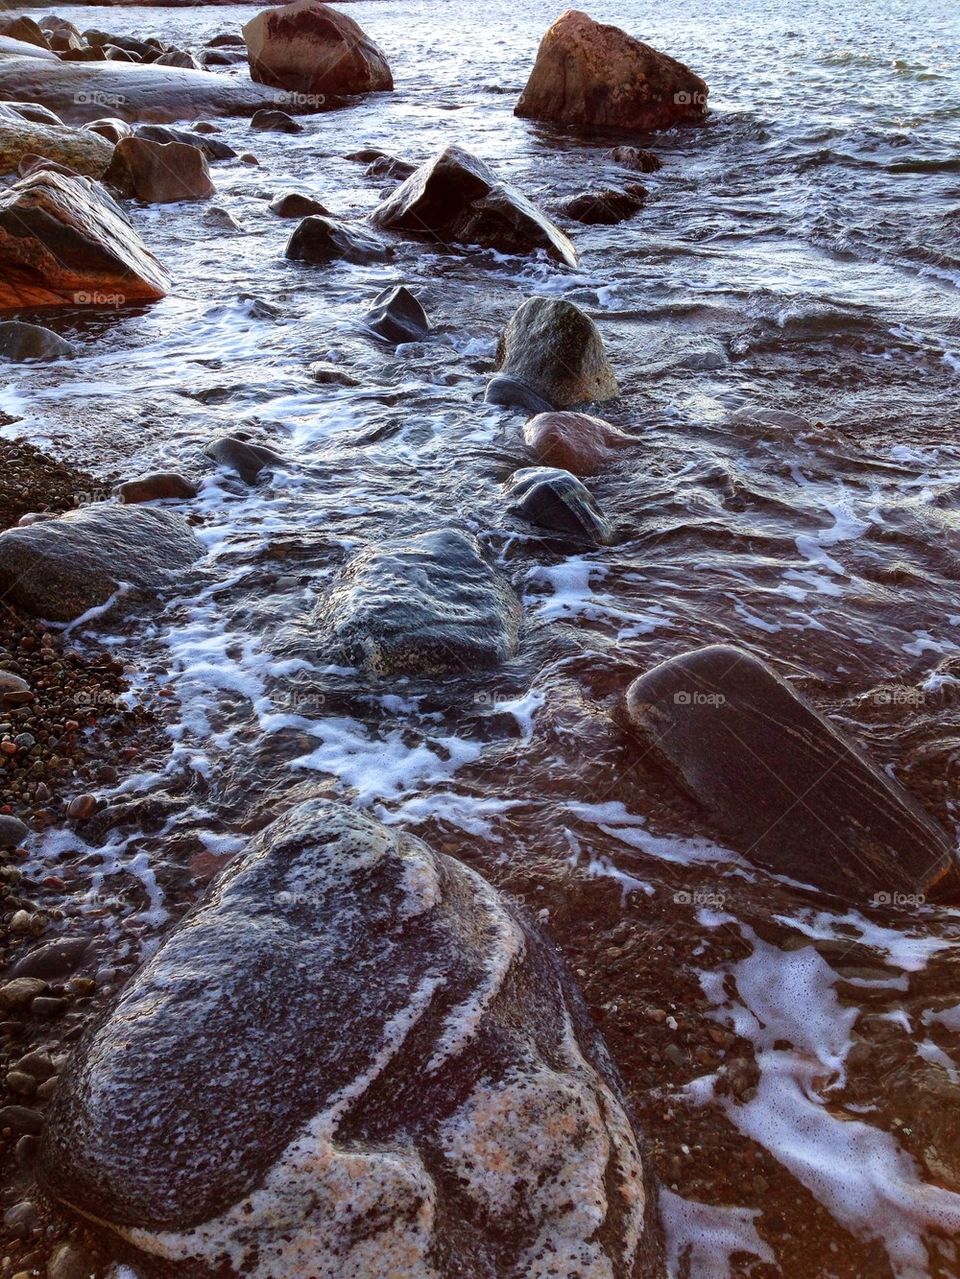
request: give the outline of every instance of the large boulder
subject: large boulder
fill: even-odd
[[[530,467],[517,470],[508,480],[506,488],[511,510],[537,526],[575,540],[595,544],[605,544],[611,540],[611,526],[590,491],[569,471],[554,467]]]
[[[717,645],[682,655],[658,666],[633,682],[627,691],[625,709],[629,726],[641,735],[643,744],[704,807],[721,837],[750,859],[774,871],[860,904],[891,902],[895,894],[955,900],[960,896],[960,870],[952,841],[906,791],[764,662],[736,647]]]
[[[421,166],[375,208],[370,218],[381,228],[421,235],[425,233],[445,243],[475,244],[508,253],[529,253],[541,249],[553,258],[573,267],[578,261],[571,241],[540,211],[516,190],[500,181],[486,164],[455,144],[451,145]]]
[[[171,583],[174,572],[191,564],[202,552],[202,545],[183,516],[167,510],[108,505],[93,505],[0,533],[0,591],[7,602],[47,620],[68,622],[106,602],[124,585],[151,594]]]
[[[393,79],[385,54],[350,16],[316,0],[293,0],[289,3],[260,12],[242,28],[247,47],[251,78],[261,83],[305,95],[350,95],[393,89]]]
[[[31,18],[25,15],[16,17],[0,18],[0,35],[19,41],[25,42],[45,50],[50,50],[48,38],[39,25]]]
[[[20,40],[10,36],[0,34],[0,61],[5,65],[17,58],[21,58],[34,60],[47,66],[58,63],[57,55],[47,48],[42,48],[28,41]],[[8,96],[1,93],[0,96]]]
[[[708,85],[683,64],[613,26],[597,23],[581,11],[571,10],[564,13],[544,34],[530,78],[514,110],[518,116],[571,126],[646,131],[700,120],[705,116]]]
[[[66,167],[81,175],[97,178],[101,178],[110,163],[113,148],[109,142],[96,134],[81,129],[24,122],[15,124],[0,119],[0,175],[16,172],[25,156],[40,157]]]
[[[316,214],[305,217],[293,231],[284,253],[288,259],[318,264],[324,264],[340,260],[356,264],[366,264],[386,260],[393,251],[368,229],[328,216]]]
[[[559,959],[535,928],[474,871],[409,835],[326,798],[299,802],[258,835],[124,990],[114,1009],[83,1039],[64,1071],[49,1113],[38,1161],[41,1188],[88,1218],[113,1254],[145,1253],[150,1274],[255,1279],[442,1279],[552,1276],[636,1279],[663,1275],[653,1190],[615,1069]]]
[[[587,402],[608,400],[618,395],[619,389],[612,369],[607,361],[599,331],[591,319],[574,304],[564,300],[537,297],[526,300],[511,317],[499,340],[495,366],[501,373],[524,384],[557,409]]]
[[[467,674],[498,665],[516,652],[521,608],[509,584],[483,554],[475,538],[449,527],[369,547],[354,559],[320,605],[314,620],[323,637],[324,659],[357,666],[374,676]]]
[[[0,325],[0,358],[16,362],[31,360],[46,361],[69,358],[76,354],[75,347],[50,329],[21,321],[2,321]]]
[[[611,461],[617,450],[632,442],[632,438],[613,424],[591,415],[572,411],[554,412],[539,413],[525,424],[523,433],[525,442],[539,462],[545,465],[564,468],[577,476],[593,475]]]
[[[174,141],[162,143],[135,136],[122,139],[116,146],[109,167],[104,176],[104,181],[125,196],[149,203],[165,203],[204,200],[214,195],[215,191],[203,151],[196,146]]]
[[[0,309],[78,304],[113,307],[129,302],[154,300],[165,296],[169,281],[163,268],[144,245],[119,208],[102,189],[83,178],[71,178],[43,170],[17,182],[0,196]]]

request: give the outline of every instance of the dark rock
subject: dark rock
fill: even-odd
[[[104,176],[104,181],[125,196],[149,203],[163,203],[204,200],[215,194],[205,156],[197,146],[178,142],[160,143],[137,136],[123,139],[115,147],[112,160]]]
[[[360,380],[347,370],[328,362],[316,362],[310,365],[311,376],[320,384],[348,386],[356,386],[360,384]]]
[[[31,360],[47,361],[73,357],[77,352],[71,344],[49,329],[20,321],[2,321],[0,325],[0,358],[16,362]]]
[[[430,334],[430,321],[416,296],[403,286],[385,289],[375,298],[373,307],[363,317],[364,327],[390,343],[397,344],[422,340]]]
[[[55,173],[65,177],[72,178],[82,176],[78,171],[67,166],[34,154],[26,154],[22,158],[18,167],[18,176],[24,178],[43,171]]]
[[[138,124],[134,131],[136,136],[153,142],[164,143],[175,142],[199,148],[208,160],[214,161],[235,158],[237,154],[233,148],[219,138],[204,136],[195,131],[181,130],[162,125]]]
[[[553,405],[562,408],[589,401],[601,401],[614,398],[619,392],[615,377],[605,355],[601,337],[593,321],[572,303],[559,299],[531,298],[522,304],[510,319],[499,341],[495,368],[525,384]]]
[[[568,10],[548,29],[541,42],[533,70],[514,112],[517,116],[579,127],[595,126],[640,132],[703,119],[709,87],[685,65],[639,41],[614,26],[599,24],[580,11]]]
[[[37,1135],[41,1132],[43,1120],[42,1116],[39,1112],[20,1105],[8,1105],[0,1109],[0,1131],[6,1128],[18,1133],[26,1133]]]
[[[200,63],[205,68],[221,66],[231,66],[247,62],[246,49],[220,49],[204,49],[200,55]]]
[[[960,889],[960,872],[952,842],[908,793],[766,664],[744,650],[718,645],[688,653],[661,664],[632,683],[626,695],[626,718],[672,775],[704,806],[720,836],[751,861],[854,902],[884,904],[898,892],[934,899],[956,900]]]
[[[368,164],[380,158],[389,158],[387,153],[377,148],[362,148],[354,152],[348,154],[343,158],[356,163]]]
[[[92,505],[25,527],[11,528],[0,534],[0,586],[9,602],[39,617],[55,621],[71,621],[93,607],[105,604],[119,590],[121,582],[151,595],[170,583],[175,572],[189,566],[202,552],[202,547],[186,520],[174,511],[150,508],[104,505]],[[37,563],[43,563],[43,573],[35,572]]]
[[[44,32],[34,19],[24,16],[0,18],[0,35],[30,44],[44,50],[50,50],[48,38]]]
[[[366,264],[387,260],[393,251],[376,236],[367,230],[324,215],[312,215],[303,219],[293,233],[286,247],[285,256],[289,259],[319,264],[341,260],[356,264]]]
[[[114,1010],[73,1053],[50,1109],[37,1168],[41,1190],[86,1214],[114,1252],[117,1231],[150,1255],[172,1256],[169,1273],[243,1275],[247,1279],[304,1279],[308,1276],[516,1276],[593,1274],[625,1279],[663,1275],[654,1193],[614,1066],[557,954],[524,917],[471,869],[353,808],[319,799],[303,801],[261,833],[126,988]]]
[[[256,112],[251,119],[251,128],[256,130],[282,132],[294,134],[304,132],[303,125],[284,111],[273,109],[263,109]]]
[[[251,443],[233,436],[224,436],[214,441],[205,448],[204,453],[220,466],[236,472],[246,484],[252,484],[257,478],[261,471],[274,465],[284,465],[286,461],[282,456],[268,447]]]
[[[554,407],[552,403],[532,390],[529,386],[515,378],[499,374],[491,378],[486,388],[484,398],[486,402],[506,407],[514,407],[533,414],[551,411]]]
[[[100,63],[106,61],[106,51],[103,47],[78,46],[70,42],[69,46],[60,56],[63,63]]]
[[[132,37],[108,33],[98,29],[91,28],[84,31],[81,37],[90,45],[96,47],[115,47],[142,56],[150,50],[150,46],[144,41]]]
[[[195,497],[197,493],[196,485],[178,473],[162,472],[150,474],[124,482],[118,486],[117,492],[124,503],[133,504],[156,500],[171,499],[187,499]]]
[[[31,1201],[27,1200],[13,1205],[4,1212],[3,1219],[3,1224],[11,1237],[18,1239],[28,1239],[37,1231],[39,1224],[39,1219],[36,1207]]]
[[[4,982],[0,987],[0,1009],[4,1012],[18,1012],[28,1008],[34,998],[45,993],[48,989],[47,982],[38,977],[30,976],[16,976],[12,980]],[[4,845],[8,847],[13,845]]]
[[[32,977],[51,980],[71,975],[84,961],[91,951],[91,942],[85,938],[61,938],[42,945],[24,955],[15,962],[10,971],[12,977]]]
[[[116,62],[135,63],[140,60],[136,55],[124,49],[110,46],[106,46],[103,50],[104,57],[107,61]]]
[[[19,819],[14,816],[6,814],[0,814],[0,848],[6,849],[15,848],[22,844],[29,834],[29,828]]]
[[[507,493],[511,500],[511,509],[538,526],[594,544],[605,544],[611,540],[611,527],[589,490],[569,471],[551,467],[521,468],[511,476],[507,484]]]
[[[367,176],[379,179],[392,179],[404,180],[416,172],[416,166],[401,159],[388,155],[379,155],[369,166],[366,170]]]
[[[656,154],[651,151],[627,145],[621,145],[610,150],[606,155],[607,159],[622,166],[639,172],[650,173],[659,170],[662,166],[662,162]]]
[[[252,80],[305,95],[349,95],[393,89],[393,79],[385,54],[348,15],[316,0],[294,0],[281,6],[264,10],[243,26]]]
[[[529,253],[541,249],[553,258],[573,267],[577,262],[576,253],[568,238],[521,194],[499,181],[487,165],[458,146],[452,145],[420,167],[371,213],[372,222],[383,229],[430,235],[444,243],[462,243],[494,248],[504,253]]]
[[[37,1018],[51,1019],[61,1016],[67,1009],[67,1000],[57,997],[39,996],[32,1002],[31,1011]]]
[[[239,33],[221,33],[214,37],[206,43],[206,48],[237,47],[246,47],[243,35]]]
[[[202,219],[204,224],[216,228],[221,231],[232,234],[246,234],[245,229],[233,216],[229,211],[219,206],[210,206],[203,212]]]
[[[131,125],[125,121],[115,118],[106,118],[94,121],[82,126],[87,130],[98,134],[115,145],[124,138],[131,136],[133,131]]]
[[[642,208],[645,200],[643,189],[635,186],[632,192],[613,188],[584,192],[561,201],[558,207],[563,214],[571,219],[587,225],[612,225],[627,220]]]
[[[188,69],[201,70],[201,65],[193,55],[184,50],[172,49],[163,53],[155,59],[155,65]]]
[[[291,191],[277,195],[269,205],[269,210],[278,216],[286,218],[303,218],[313,215],[327,216],[329,212],[320,202],[309,196]]]
[[[568,411],[539,414],[524,425],[524,439],[539,461],[545,465],[563,468],[578,476],[593,474],[609,462],[617,449],[633,441],[631,437],[609,422],[586,414]]]
[[[315,620],[324,637],[325,660],[340,660],[377,676],[466,674],[498,665],[516,653],[521,608],[510,586],[483,555],[475,539],[450,527],[373,546],[360,553],[348,566],[318,610]]]

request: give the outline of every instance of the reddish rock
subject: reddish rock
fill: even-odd
[[[347,95],[393,89],[393,79],[386,56],[351,17],[316,0],[294,0],[288,4],[262,11],[244,26],[243,35],[247,46],[251,77],[257,82],[306,95],[340,94]]]
[[[592,475],[607,463],[615,451],[631,441],[631,437],[612,424],[587,414],[572,412],[553,412],[541,414],[531,419],[524,428],[524,439],[542,464],[566,470],[577,476]]]
[[[116,146],[103,180],[125,196],[149,203],[161,203],[204,200],[215,194],[205,156],[199,148],[178,142],[159,143],[139,137],[123,138]]]
[[[161,499],[188,499],[196,496],[197,490],[193,483],[179,474],[162,472],[150,474],[130,480],[119,485],[116,491],[125,504],[132,504]]]

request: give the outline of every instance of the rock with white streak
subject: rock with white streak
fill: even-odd
[[[67,1066],[50,1112],[38,1165],[45,1192],[89,1217],[111,1252],[148,1254],[150,1275],[258,1279],[341,1279],[391,1275],[396,1279],[636,1279],[663,1274],[651,1187],[614,1068],[557,956],[529,924],[472,870],[360,812],[324,799],[303,800],[261,833],[126,988],[115,1008],[85,1037]]]

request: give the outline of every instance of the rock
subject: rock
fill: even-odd
[[[531,298],[522,304],[512,316],[499,340],[495,368],[525,384],[555,407],[562,408],[585,402],[609,400],[619,394],[617,382],[605,355],[597,325],[575,305],[567,301],[547,298]]]
[[[630,684],[625,703],[627,721],[674,777],[705,809],[721,837],[753,862],[853,902],[883,904],[899,892],[934,899],[958,900],[960,873],[952,841],[913,798],[765,663],[742,649],[717,645],[684,654],[659,665]]]
[[[206,48],[237,47],[245,47],[245,41],[243,36],[239,33],[228,32],[219,34],[206,42]]]
[[[150,203],[165,203],[209,199],[215,192],[204,155],[197,147],[178,142],[158,143],[139,137],[122,139],[116,146],[111,163],[104,176],[104,181],[127,197]]]
[[[511,502],[510,508],[529,521],[539,526],[593,544],[607,544],[611,539],[611,527],[589,490],[569,471],[551,467],[521,468],[511,476],[506,486]]]
[[[366,175],[382,180],[391,179],[404,180],[416,172],[416,166],[399,158],[387,155],[379,155],[369,166],[366,170]]]
[[[252,80],[304,95],[351,95],[393,89],[393,80],[389,65],[383,52],[348,15],[316,0],[293,0],[289,3],[260,12],[243,27]]]
[[[82,303],[115,308],[127,302],[150,301],[164,296],[169,282],[165,271],[143,244],[118,207],[103,191],[82,178],[68,178],[45,171],[21,180],[0,195],[0,308],[40,307]]]
[[[91,608],[105,604],[124,582],[138,591],[153,594],[169,584],[175,572],[189,566],[202,552],[202,546],[182,515],[165,509],[104,505],[90,505],[24,528],[12,528],[0,533],[0,590],[4,590],[8,601],[32,614],[53,621],[71,621]],[[36,564],[43,563],[43,573],[35,572]]]
[[[22,120],[32,123],[48,126],[61,127],[64,123],[57,115],[46,107],[38,103],[24,102],[1,102],[0,107],[0,118],[17,123]]]
[[[550,257],[574,267],[577,263],[576,253],[569,239],[521,194],[498,180],[487,165],[458,146],[451,145],[416,170],[371,213],[372,222],[383,229],[430,235],[445,243],[475,244],[507,253],[530,253],[542,248]]]
[[[0,1130],[9,1129],[16,1133],[26,1133],[37,1135],[41,1132],[43,1120],[42,1116],[39,1112],[20,1105],[8,1105],[0,1109]]]
[[[295,192],[289,191],[276,196],[268,206],[271,212],[280,217],[289,218],[303,218],[313,215],[327,216],[329,212],[320,202],[309,196]]]
[[[635,215],[644,205],[646,193],[637,183],[631,191],[612,188],[589,191],[570,197],[560,202],[559,209],[568,218],[589,225],[613,225],[626,220]]]
[[[294,134],[304,132],[303,125],[285,112],[277,109],[261,109],[255,113],[251,119],[250,126],[256,130],[282,132]]]
[[[0,34],[0,57],[6,70],[15,58],[32,61],[46,65],[58,63],[58,56],[48,49],[42,48],[30,42],[18,40],[11,37]],[[0,92],[0,97],[6,96],[6,92]],[[38,96],[31,93],[31,97]]]
[[[563,468],[578,476],[592,475],[610,461],[615,450],[633,441],[631,437],[610,423],[590,415],[574,412],[549,412],[534,417],[524,426],[524,439],[539,461],[549,466]]]
[[[11,672],[4,670],[0,670],[0,691],[5,695],[8,693],[18,693],[28,691],[30,686],[26,680],[19,676]]]
[[[197,148],[211,161],[234,158],[238,155],[235,150],[220,139],[201,135],[194,131],[176,129],[168,126],[139,124],[134,129],[135,136],[154,142],[165,143],[176,142]]]
[[[136,63],[141,60],[134,54],[121,48],[108,46],[103,49],[103,54],[106,60],[118,62]]]
[[[312,215],[303,219],[292,234],[284,253],[288,259],[320,264],[341,260],[356,264],[366,264],[387,260],[393,251],[369,231],[325,215]]]
[[[28,152],[21,160],[17,171],[19,177],[24,178],[41,171],[48,171],[70,178],[82,176],[75,170],[56,162]]]
[[[50,46],[46,35],[39,25],[31,18],[25,15],[16,17],[0,18],[0,35],[15,40],[28,43],[44,50],[49,50]]]
[[[12,1238],[27,1239],[38,1230],[39,1218],[35,1205],[30,1201],[22,1201],[13,1205],[4,1212],[3,1223]]]
[[[60,998],[43,996],[39,996],[33,1002],[31,1010],[34,1015],[39,1018],[47,1018],[51,1019],[60,1016],[67,1010],[67,1000]]]
[[[515,378],[503,375],[495,375],[489,382],[485,391],[484,400],[493,404],[521,409],[529,413],[540,413],[550,411],[555,407],[547,400],[535,392],[524,383]]]
[[[47,981],[34,977],[17,977],[0,985],[0,1010],[7,1012],[18,1012],[28,1008],[35,997],[45,994],[48,988]]]
[[[46,979],[54,979],[64,977],[75,971],[84,961],[90,952],[91,944],[88,939],[66,937],[47,943],[22,956],[15,962],[10,971],[13,977],[36,977]]]
[[[257,157],[251,153],[244,153],[239,156],[240,162],[251,166],[259,166],[259,161]]]
[[[202,135],[212,135],[220,133],[222,131],[220,127],[213,123],[208,121],[199,121],[193,125],[193,131]]]
[[[416,296],[403,286],[385,289],[375,298],[373,307],[363,316],[363,324],[365,328],[390,343],[397,344],[422,340],[430,335],[430,321]]]
[[[0,358],[16,362],[30,360],[47,361],[70,358],[76,354],[76,350],[71,344],[49,329],[20,321],[1,321],[0,326]]]
[[[15,848],[21,845],[30,833],[26,824],[14,816],[0,813],[0,848],[5,849]]]
[[[25,156],[38,156],[69,168],[82,175],[100,179],[110,163],[113,149],[110,143],[103,138],[84,130],[62,126],[43,125],[24,121],[14,124],[0,119],[0,173],[16,172]]]
[[[109,142],[115,145],[124,138],[131,136],[133,132],[131,124],[117,118],[104,118],[87,123],[81,127],[86,130],[95,133],[104,138]]]
[[[515,654],[520,622],[520,607],[511,587],[485,558],[474,538],[449,527],[369,547],[349,564],[317,611],[315,622],[324,635],[323,650],[327,661],[338,660],[376,676],[417,675],[456,675],[497,666]]]
[[[201,65],[191,53],[181,50],[168,50],[156,58],[154,65],[197,70],[201,70]]]
[[[310,365],[310,372],[315,381],[321,384],[348,386],[359,386],[361,381],[348,371],[328,362],[316,362]]]
[[[206,49],[200,52],[200,64],[206,69],[219,66],[231,66],[247,62],[247,56],[245,48],[241,49],[224,49]]]
[[[168,1259],[169,1273],[228,1273],[252,1279],[576,1275],[625,1279],[663,1275],[654,1194],[614,1067],[556,953],[514,908],[470,868],[345,805],[315,798],[301,802],[261,833],[125,989],[113,1011],[73,1053],[51,1106],[36,1170],[42,1191],[87,1215],[111,1252],[133,1246]]]
[[[204,224],[215,228],[222,232],[233,234],[246,234],[246,230],[233,216],[229,211],[219,206],[210,206],[203,212],[202,219]]]
[[[77,27],[68,20],[56,15],[48,15],[40,20],[39,26],[48,37],[53,34],[70,35],[80,39],[80,33]]]
[[[627,145],[622,145],[613,148],[607,153],[605,158],[626,168],[645,173],[655,172],[662,167],[662,163],[658,156],[652,151]]]
[[[97,1267],[86,1250],[74,1243],[69,1242],[56,1245],[47,1264],[46,1279],[90,1279],[97,1271]]]
[[[636,132],[673,127],[677,124],[702,120],[705,115],[708,86],[685,65],[639,41],[614,26],[599,24],[580,11],[568,10],[549,28],[541,41],[533,71],[514,111],[517,116],[572,126],[630,130]]]
[[[234,436],[224,436],[212,442],[204,450],[205,454],[222,467],[236,472],[246,484],[252,484],[257,478],[261,471],[274,465],[285,465],[286,461],[282,456],[268,447],[251,443]]]

